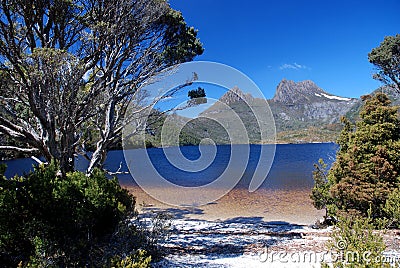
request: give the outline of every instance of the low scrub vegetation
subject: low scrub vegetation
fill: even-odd
[[[332,234],[332,240],[329,246],[332,251],[334,257],[330,266],[325,264],[324,267],[368,267],[372,268],[377,267],[390,267],[390,263],[386,259],[383,254],[386,247],[381,233],[374,231],[375,226],[369,213],[368,217],[356,217],[340,218],[335,229]],[[384,222],[379,223],[384,227]]]
[[[111,267],[148,267],[152,256],[158,256],[157,243],[165,228],[159,217],[155,228],[149,229],[140,223],[135,212],[135,198],[125,189],[121,188],[117,180],[107,178],[104,172],[96,169],[90,177],[81,172],[73,172],[67,173],[66,177],[59,176],[59,167],[53,163],[47,166],[42,165],[26,176],[13,178],[8,180],[2,175],[0,181],[0,263],[5,267]],[[3,166],[0,171],[4,174]]]

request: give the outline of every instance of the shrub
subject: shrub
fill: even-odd
[[[392,226],[395,227],[400,228],[400,189],[398,188],[391,193],[390,193],[383,208],[383,210],[386,214],[388,219],[389,219]]]
[[[374,231],[374,224],[372,223],[371,210],[369,210],[367,217],[357,217],[341,218],[337,224],[336,228],[332,233],[332,241],[329,246],[333,253],[335,253],[333,260],[333,267],[390,267],[389,263],[385,263],[385,259],[383,253],[386,247],[381,234]],[[382,227],[385,223],[381,221]]]
[[[124,258],[118,257],[114,258],[111,263],[111,267],[116,268],[145,268],[150,267],[150,265],[151,257],[147,256],[146,251],[142,250],[138,250],[135,254],[132,254]]]
[[[70,267],[97,266],[101,263],[107,263],[111,258],[105,254],[112,246],[119,247],[110,244],[117,235],[115,231],[133,215],[135,200],[126,190],[121,187],[116,179],[108,179],[102,171],[97,170],[89,177],[80,172],[68,173],[65,178],[57,176],[58,166],[53,163],[47,166],[41,165],[28,175],[7,180],[2,175],[0,181],[0,263],[6,267],[15,267],[19,264],[23,266]],[[129,253],[140,247],[134,239],[130,244]],[[121,254],[117,250],[113,250],[113,254]],[[129,250],[126,246],[123,250]],[[0,171],[5,172],[1,167]]]
[[[167,237],[170,226],[170,215],[163,212],[156,212],[143,218],[138,215],[128,218],[121,222],[111,238],[109,243],[104,252],[103,262],[106,262],[113,267],[113,264],[129,262],[137,259],[139,263],[147,263],[147,258],[149,254],[152,260],[157,260],[162,256],[163,252],[159,245]],[[139,256],[143,255],[143,252],[146,252],[145,258],[136,258]],[[138,256],[138,250],[140,250],[140,254]]]
[[[313,203],[314,207],[318,209],[318,210],[325,209],[326,213],[325,218],[328,214],[327,210],[327,206],[329,203],[330,196],[329,195],[329,188],[330,186],[327,175],[328,173],[327,166],[321,158],[318,163],[319,164],[314,164],[314,168],[315,168],[313,172],[314,186],[311,193],[310,197],[313,201]]]

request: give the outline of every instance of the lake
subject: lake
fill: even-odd
[[[276,151],[272,166],[268,175],[260,188],[277,189],[298,189],[311,188],[313,184],[312,173],[314,164],[321,158],[329,165],[335,160],[336,151],[338,147],[335,143],[317,143],[313,144],[280,144],[276,145]],[[221,145],[217,147],[215,159],[208,167],[198,172],[192,172],[184,171],[170,163],[165,155],[164,150],[171,150],[171,148],[154,148],[146,149],[150,159],[158,173],[172,183],[183,186],[191,187],[204,185],[209,183],[216,179],[226,168],[229,162],[230,157],[231,147],[227,145]],[[248,164],[240,181],[237,187],[247,187],[259,160],[259,154],[262,146],[268,147],[272,145],[250,145],[250,152]],[[16,174],[22,175],[31,170],[36,163],[28,157],[27,159],[16,159],[2,162],[7,164],[6,177],[10,178]],[[110,151],[105,166],[107,170],[116,171],[122,162],[122,170],[127,171],[127,168],[122,151]],[[198,146],[185,146],[180,148],[183,156],[190,160],[197,160],[200,156],[200,151]],[[120,182],[124,185],[137,185],[130,175],[118,175]],[[80,157],[76,159],[76,165],[77,169],[82,170],[87,166],[88,162],[84,159]],[[233,145],[236,146],[245,146],[243,145]]]
[[[118,175],[121,184],[130,189],[137,198],[138,208],[165,209],[183,217],[211,220],[239,218],[237,219],[258,219],[284,221],[301,224],[309,224],[323,216],[324,212],[315,210],[309,197],[313,182],[312,173],[314,164],[321,158],[329,165],[334,161],[338,145],[333,143],[325,143],[323,144],[280,144],[276,145],[275,157],[269,173],[257,191],[253,192],[248,192],[248,186],[258,162],[260,150],[272,145],[250,145],[250,151],[249,160],[244,172],[235,188],[231,191],[223,195],[212,189],[196,192],[195,195],[189,193],[185,196],[172,188],[153,185],[151,190],[159,191],[170,198],[176,198],[160,202],[161,198],[155,198],[139,187],[137,185],[130,175]],[[169,162],[162,148],[151,148],[146,150],[156,171],[170,182],[183,186],[202,186],[211,182],[220,175],[228,165],[231,150],[231,146],[217,146],[214,161],[206,168],[198,172],[186,172],[174,166]],[[18,159],[5,161],[8,166],[5,176],[9,177],[29,171],[34,163],[32,159]],[[122,162],[122,170],[127,170],[123,151],[110,151],[105,166],[108,170],[116,171]],[[169,155],[169,150],[175,153],[179,149],[184,157],[193,161],[200,157],[199,146],[187,146],[179,148],[164,148]],[[130,164],[139,170],[144,179],[151,179],[152,173],[142,166],[137,167],[134,159]],[[83,158],[77,158],[76,163],[77,169],[83,169],[88,164]],[[204,196],[214,201],[199,207]],[[242,145],[235,145],[239,152]],[[179,202],[186,199],[184,203]],[[217,199],[218,195],[222,197]]]

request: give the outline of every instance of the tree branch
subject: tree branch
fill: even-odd
[[[0,146],[0,150],[4,150],[15,151],[28,153],[39,152],[39,150],[35,148],[24,148],[13,146]]]

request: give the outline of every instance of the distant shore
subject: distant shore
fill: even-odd
[[[222,143],[210,144],[203,144],[206,145],[224,146],[237,145],[287,145],[292,144],[290,145],[303,144],[334,144],[337,142],[333,141],[302,141],[304,140],[299,141],[295,141],[291,142],[277,140],[273,142],[256,142],[245,144],[239,144],[241,143],[235,144]],[[133,149],[141,149],[160,148],[158,149],[165,148],[177,147],[194,146],[199,146],[199,144],[183,144],[178,146],[176,145],[170,145],[160,146],[154,145],[146,147],[133,147],[127,148],[128,150]],[[123,150],[123,148],[119,149],[114,149],[117,150]]]

